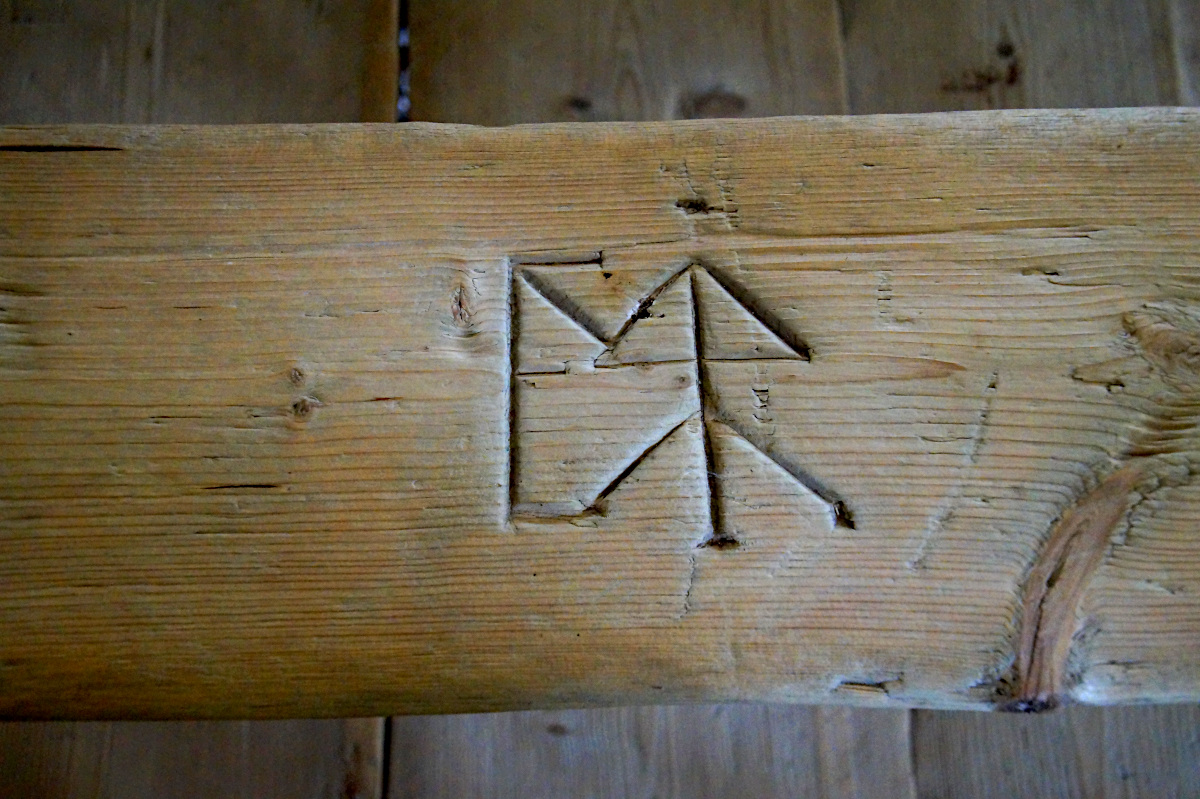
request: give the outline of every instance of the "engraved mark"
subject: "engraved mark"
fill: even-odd
[[[811,361],[811,350],[808,344],[797,334],[793,332],[769,309],[764,307],[741,287],[730,280],[716,268],[705,268],[697,266],[697,271],[716,282],[736,303],[743,311],[751,316],[758,324],[785,345],[791,352],[778,357],[797,358],[807,361]]]
[[[520,277],[524,283],[557,309],[583,331],[596,340],[601,341],[603,337],[599,324],[593,319],[568,296],[546,282],[535,272],[531,270],[522,270]]]
[[[844,500],[771,445],[769,426],[757,431],[747,430],[723,410],[707,371],[709,363],[812,359],[808,344],[724,274],[694,260],[675,269],[643,293],[618,327],[610,317],[609,336],[588,305],[589,294],[605,283],[646,286],[644,275],[629,277],[604,267],[603,257],[586,261],[587,272],[581,270],[582,257],[559,262],[549,256],[532,261],[510,259],[509,334],[510,357],[508,502],[510,520],[576,520],[607,513],[607,501],[654,452],[690,422],[697,422],[703,450],[708,525],[696,546],[728,551],[742,544],[724,523],[720,476],[712,439],[714,423],[748,444],[826,506],[831,525],[854,529],[854,519]],[[760,375],[753,385],[756,422],[768,421],[769,386]]]
[[[607,486],[601,490],[596,499],[588,509],[599,511],[607,497],[611,494],[631,475],[633,471],[665,442],[668,438],[679,430],[690,421],[696,418],[695,413],[673,427],[641,453],[622,470]]]
[[[689,274],[692,308],[693,334],[697,398],[701,408],[702,431],[710,525],[708,535],[700,546],[710,545],[722,536],[723,527],[718,487],[716,483],[716,467],[711,436],[704,412],[705,404],[705,389],[708,384],[706,379],[704,353],[705,349],[704,332],[700,320],[696,274],[694,269]],[[730,546],[736,546],[739,542],[730,534]]]

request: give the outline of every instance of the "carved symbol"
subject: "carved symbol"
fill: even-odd
[[[737,546],[735,535],[723,525],[721,479],[715,444],[737,439],[767,458],[825,504],[832,523],[854,527],[845,503],[813,478],[775,454],[769,436],[748,428],[723,410],[709,371],[723,363],[810,359],[808,345],[720,273],[695,263],[671,272],[606,270],[598,257],[583,263],[516,263],[511,276],[511,352],[509,500],[512,519],[571,519],[604,513],[608,498],[642,465],[666,449],[701,459],[708,524],[705,546]],[[752,385],[756,419],[762,421],[769,395],[769,386]],[[691,449],[672,442],[691,436]]]

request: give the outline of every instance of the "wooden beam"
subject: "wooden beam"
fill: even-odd
[[[62,717],[362,714],[748,698],[889,705],[1039,709],[1064,701],[1182,700],[1200,697],[1200,498],[1195,481],[1200,229],[1200,112],[1157,109],[542,127],[13,128],[0,130],[0,705],[5,716]]]

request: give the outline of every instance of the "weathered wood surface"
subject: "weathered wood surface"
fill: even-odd
[[[798,72],[797,92],[777,83],[768,95],[773,113],[830,112],[815,100],[849,93],[854,102],[841,110],[911,112],[1040,104],[1110,106],[1200,103],[1196,14],[1193,0],[1173,0],[1170,31],[1161,23],[1161,2],[1091,3],[1085,12],[1069,3],[976,2],[906,4],[812,0],[788,3],[788,17],[771,16],[772,5],[707,4],[703,26],[693,24],[695,5],[656,0],[625,4],[588,36],[576,37],[578,19],[596,19],[568,3],[538,7],[535,16],[486,3],[463,5],[450,0],[422,0],[414,5],[413,106],[420,117],[443,122],[529,122],[621,115],[676,117],[704,110],[695,103],[670,103],[670,98],[705,95],[718,85],[727,91],[710,97],[743,100],[742,114],[762,113],[754,85],[746,85],[747,66],[773,56],[756,54],[741,63],[739,45],[763,27],[745,22],[745,13],[769,16],[770,40],[794,42],[801,52],[825,52],[825,70]],[[805,714],[750,704],[732,704],[682,715],[672,706],[572,712],[567,734],[559,737],[505,715],[417,718],[396,724],[392,789],[413,796],[463,795],[462,784],[480,785],[485,768],[495,795],[561,788],[564,794],[686,796],[727,795],[726,773],[731,770],[752,787],[739,792],[761,796],[901,796],[909,780],[910,762],[879,742],[872,739],[866,749],[838,748],[847,767],[866,768],[893,787],[879,792],[824,779],[797,792],[795,775],[823,774],[825,761],[803,744],[809,740]],[[911,766],[921,776],[922,796],[1062,795],[1099,794],[1093,774],[1103,771],[1108,795],[1191,795],[1200,791],[1188,753],[1195,739],[1196,708],[1163,707],[1069,711],[1066,717],[1021,724],[1004,714],[966,714],[933,710],[910,711],[918,731]],[[792,734],[802,744],[783,757],[776,747],[756,746],[713,761],[692,762],[676,753],[695,739],[719,738],[728,725],[737,725],[737,740],[772,741],[782,715],[797,722]],[[564,751],[587,761],[564,776],[538,780],[537,767]],[[883,727],[875,709],[855,708],[845,720],[863,729]],[[1160,66],[1165,43],[1172,46],[1179,76]],[[814,14],[841,12],[838,26],[812,24]],[[674,35],[656,35],[658,23],[685,29]],[[1091,744],[1098,719],[1104,731],[1104,747]],[[742,104],[723,102],[722,114],[735,114]],[[562,714],[544,713],[547,727]],[[621,82],[626,103],[615,102]],[[773,57],[796,53],[790,46]]]
[[[757,698],[968,707],[1195,698],[1200,665],[1192,453],[1200,115],[1180,109],[543,128],[8,129],[0,133],[0,331],[0,649],[3,713],[22,716],[203,715],[417,711],[713,698]]]
[[[811,0],[749,4],[728,0],[619,2],[422,0],[412,5],[414,115],[422,120],[496,125],[581,120],[639,120],[821,113],[898,113],[1032,107],[1110,107],[1199,103],[1196,4],[1191,0],[1101,0],[1091,3],[942,0],[917,4],[895,0]]]
[[[532,799],[569,796],[694,798],[744,796],[915,798],[909,741],[909,713],[895,710],[753,704],[710,706],[627,708],[393,718],[389,796],[413,797],[524,797]]]
[[[395,0],[267,0],[197,3],[186,0],[10,0],[0,3],[0,122],[9,124],[78,122],[123,123],[189,122],[194,123],[395,121],[398,19]]]
[[[953,712],[913,712],[912,755],[919,797],[979,797],[1000,796],[1033,799],[1050,796],[1068,799],[1139,799],[1143,797],[1190,797],[1200,795],[1200,707],[1176,705],[1151,707],[1074,707],[1058,713],[1036,717]]]
[[[413,52],[413,118],[428,121],[497,125],[536,122],[634,120],[845,113],[847,96],[835,0],[774,0],[758,3],[717,0],[630,2],[623,0],[421,0],[410,5]]]
[[[377,799],[382,796],[383,719],[252,722],[0,722],[0,795],[7,797],[103,797],[107,799],[256,797],[261,796],[302,799]]]
[[[1086,3],[1054,2],[1027,3],[1010,0],[937,0],[916,5],[898,0],[850,0],[844,3],[843,28],[850,111],[857,113],[916,112],[1031,107],[1110,107],[1190,103],[1176,88],[1181,76],[1172,40],[1184,32],[1184,8],[1193,0],[1168,0],[1181,6],[1172,19],[1167,0],[1096,0]]]
[[[1179,102],[1188,105],[1200,105],[1200,8],[1188,0],[1172,0],[1171,7],[1173,53],[1177,67],[1178,76]]]

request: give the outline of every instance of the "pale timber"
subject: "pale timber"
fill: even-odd
[[[1200,432],[1200,112],[1160,109],[523,127],[0,128],[0,713],[24,717],[343,715],[730,699],[1038,709],[1062,702],[1180,701],[1200,698]]]

